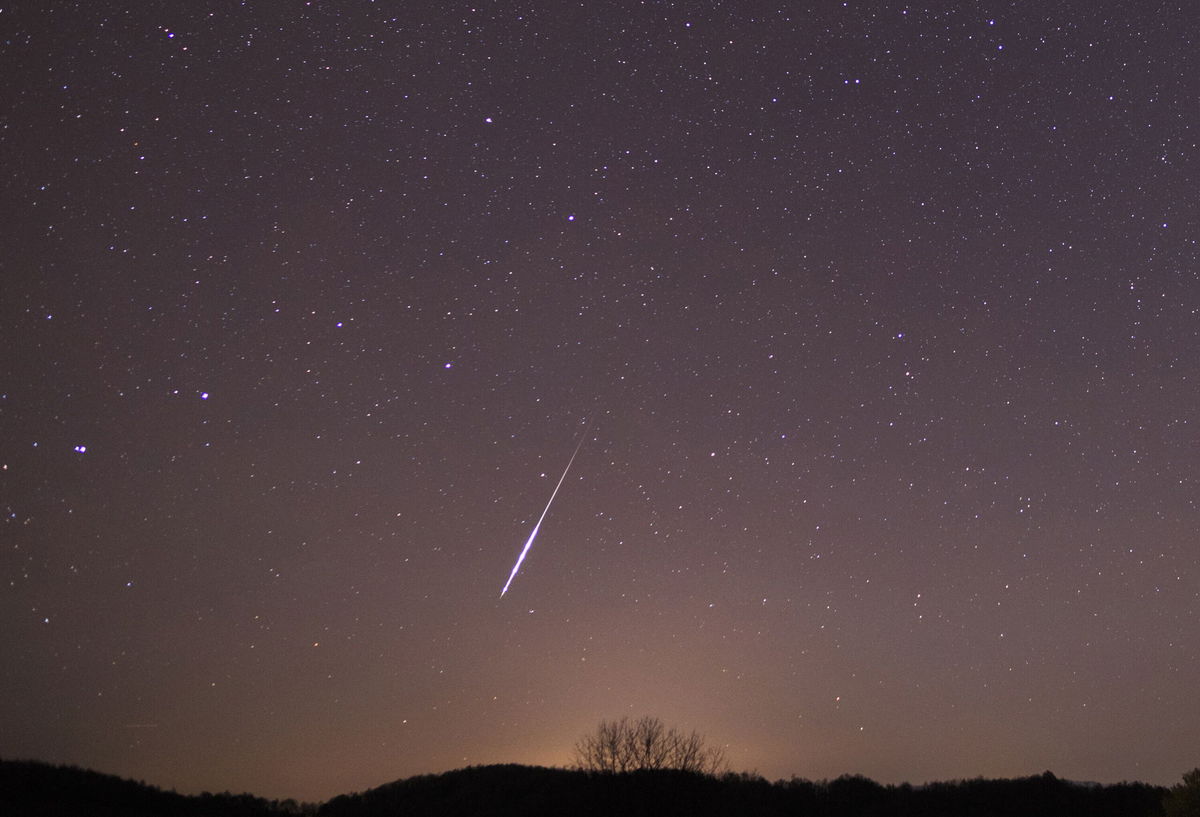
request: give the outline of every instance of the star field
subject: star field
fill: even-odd
[[[0,755],[78,764],[185,791],[230,790],[314,800],[420,773],[490,762],[567,764],[574,741],[603,718],[650,713],[724,745],[733,768],[814,779],[858,772],[886,782],[1053,773],[1072,780],[1172,782],[1194,765],[1200,664],[1200,131],[1197,15],[1186,3],[764,2],[288,3],[52,3],[0,10],[4,226],[0,246]],[[507,595],[497,596],[578,440],[584,443]]]

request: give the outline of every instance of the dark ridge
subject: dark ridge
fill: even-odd
[[[640,771],[619,775],[512,765],[478,767],[396,781],[361,793],[337,797],[320,806],[320,817],[382,817],[386,815],[460,817],[485,814],[493,817],[550,815],[655,817],[764,816],[817,817],[1090,817],[1161,817],[1167,789],[1140,783],[1106,785],[1078,784],[1058,779],[1052,774],[1009,780],[970,780],[923,785],[885,786],[858,775],[817,782],[797,779],[772,783],[752,774],[729,774],[719,777],[676,771]]]
[[[227,817],[257,817],[315,813],[316,805],[306,806],[290,801],[270,801],[247,794],[211,793],[189,796],[163,790],[140,781],[135,781],[72,766],[57,766],[35,761],[0,760],[0,815],[22,817],[204,817],[212,815]]]
[[[517,765],[490,765],[403,779],[362,792],[338,796],[320,806],[223,793],[186,796],[137,782],[78,768],[27,761],[0,761],[0,814],[27,817],[158,817],[162,815],[244,817],[317,814],[321,817],[515,817],[619,815],[630,817],[725,817],[1017,817],[1162,817],[1167,789],[1142,783],[1082,784],[1061,780],[1048,772],[1038,776],[1006,780],[975,779],[922,785],[883,785],[859,775],[815,782],[796,778],[772,783],[754,774],[727,774],[720,777],[666,770],[610,774]]]

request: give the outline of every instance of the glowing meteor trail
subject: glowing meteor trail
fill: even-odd
[[[590,429],[590,422],[577,445],[545,507],[520,553],[500,594],[501,599],[506,593],[517,574],[538,532],[539,528],[564,481],[566,476]]]

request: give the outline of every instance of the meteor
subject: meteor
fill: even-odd
[[[539,530],[540,526],[564,481],[567,474],[587,435],[590,425],[590,421],[584,433],[579,441],[544,509],[520,553],[500,594],[501,599],[506,593],[517,574]]]

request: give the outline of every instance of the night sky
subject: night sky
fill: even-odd
[[[1026,775],[1171,784],[1200,760],[1200,149],[1200,14],[1186,2],[551,2],[51,2],[0,10],[2,216],[0,246],[0,756],[77,764],[167,787],[318,800],[411,775],[495,762],[566,765],[575,740],[605,718],[651,714],[725,747],[733,769],[816,779],[858,772],[884,782]],[[578,453],[507,595],[499,593],[577,445]]]

